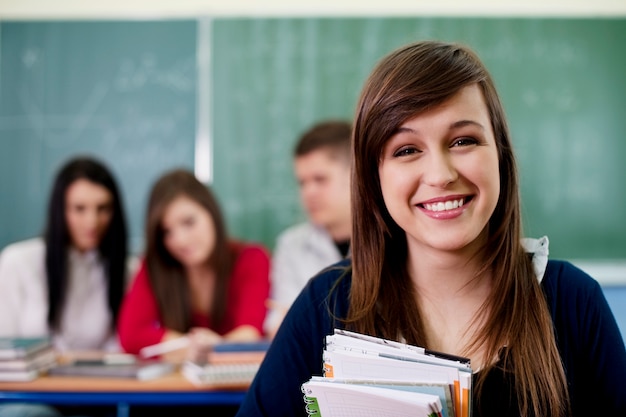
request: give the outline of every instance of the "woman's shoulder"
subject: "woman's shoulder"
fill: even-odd
[[[347,258],[335,263],[327,266],[310,279],[307,285],[314,292],[324,293],[328,294],[333,292],[330,290],[337,289],[341,293],[348,293],[351,284],[352,274],[351,258]]]
[[[319,271],[316,277],[321,276],[325,277],[326,279],[335,277],[340,276],[347,275],[351,276],[352,267],[351,258],[347,257],[335,263],[331,264]]]
[[[0,254],[0,258],[4,259],[5,261],[10,260],[14,260],[20,262],[34,262],[42,259],[45,255],[45,241],[41,238],[33,238],[20,241],[7,245]]]
[[[343,318],[347,316],[349,305],[349,295],[351,286],[352,272],[351,263],[350,259],[345,259],[327,267],[311,278],[302,290],[292,305],[292,309],[300,314],[310,314],[310,308],[318,311],[321,317]],[[327,315],[332,311],[331,316]]]
[[[562,287],[573,290],[587,290],[587,289],[599,287],[599,283],[594,278],[578,267],[567,261],[561,260],[548,260],[544,277],[542,282],[550,286],[558,288]]]
[[[10,244],[0,253],[0,278],[5,283],[15,283],[20,282],[22,286],[26,283],[31,283],[38,286],[45,281],[45,244],[42,238],[34,238]]]
[[[581,269],[567,261],[561,260],[549,260],[547,265],[544,277],[542,281],[542,286],[549,303],[556,308],[557,305],[563,308],[571,308],[580,309],[585,305],[590,305],[595,304],[597,299],[603,297],[602,289],[598,281]]]
[[[228,243],[231,250],[235,255],[237,259],[247,258],[252,257],[260,257],[264,258],[269,259],[269,251],[263,244],[256,242],[236,240],[232,240]]]

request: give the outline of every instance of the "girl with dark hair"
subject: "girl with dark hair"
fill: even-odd
[[[146,218],[146,242],[145,259],[122,306],[119,324],[120,343],[127,352],[136,353],[144,347],[188,335],[195,346],[218,343],[223,340],[241,342],[259,340],[262,336],[262,327],[266,312],[265,304],[269,291],[269,255],[261,245],[240,242],[230,239],[218,203],[208,187],[199,182],[191,172],[179,169],[166,173],[154,184],[149,199]],[[187,356],[187,349],[170,352],[168,359],[179,360]]]
[[[127,273],[127,230],[121,196],[113,175],[101,162],[89,157],[77,157],[67,162],[56,175],[50,197],[44,236],[12,244],[6,247],[0,255],[0,335],[10,337],[51,336],[55,346],[59,351],[76,350],[119,350],[115,328],[119,309],[125,288]]]
[[[313,375],[321,375],[324,337],[338,327],[470,358],[473,370],[472,416],[579,417],[590,415],[626,415],[626,394],[623,381],[626,370],[626,349],[615,320],[597,282],[570,263],[547,259],[547,239],[522,239],[518,173],[504,111],[489,72],[471,50],[455,44],[426,41],[404,46],[382,59],[365,83],[356,111],[352,150],[352,257],[318,274],[303,290],[285,318],[240,409],[238,416],[294,416],[306,414],[300,386]]]

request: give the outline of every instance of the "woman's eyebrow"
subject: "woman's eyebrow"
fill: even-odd
[[[450,124],[450,129],[454,129],[461,128],[467,126],[474,126],[480,128],[481,130],[485,130],[485,128],[482,124],[472,120],[460,120]]]
[[[485,127],[480,123],[473,120],[464,119],[457,121],[451,123],[448,128],[449,130],[453,130],[461,128],[468,126],[473,126],[485,131]],[[416,129],[412,127],[404,126],[399,126],[396,130],[392,135],[393,136],[405,133],[419,135],[420,133],[419,129]]]

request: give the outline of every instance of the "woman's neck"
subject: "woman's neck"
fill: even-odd
[[[435,297],[445,299],[450,298],[451,295],[460,296],[470,295],[476,291],[483,292],[482,288],[490,278],[488,271],[481,271],[482,266],[479,257],[467,256],[462,257],[451,254],[438,254],[433,256],[426,251],[416,256],[409,256],[407,268],[415,287],[422,293]]]
[[[194,311],[204,314],[208,314],[211,308],[213,299],[215,284],[215,273],[212,267],[205,265],[185,269],[185,273],[189,284],[193,312]]]
[[[185,268],[185,274],[190,283],[203,281],[214,275],[213,269],[208,265],[204,264],[202,265],[194,266]]]
[[[430,256],[426,253],[421,253],[418,257],[411,258],[408,267],[408,271],[414,284],[416,301],[420,311],[430,349],[470,357],[473,364],[479,366],[484,362],[482,350],[469,351],[469,346],[483,327],[489,311],[485,306],[491,290],[492,279],[490,270],[481,271],[480,258],[475,256],[440,256]]]

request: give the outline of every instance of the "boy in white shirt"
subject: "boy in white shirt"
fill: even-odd
[[[272,260],[270,312],[265,322],[265,330],[268,337],[273,337],[286,311],[310,278],[324,268],[340,260],[348,254],[351,231],[350,198],[350,153],[351,125],[348,121],[330,120],[316,124],[301,136],[294,150],[294,172],[299,185],[301,203],[308,217],[308,221],[289,227],[278,236]]]

